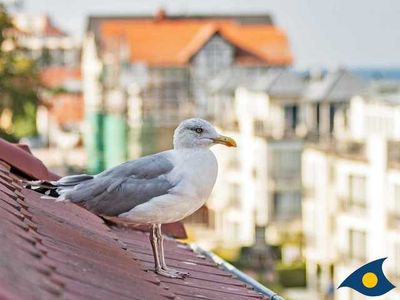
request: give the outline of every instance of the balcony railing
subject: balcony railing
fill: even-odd
[[[340,211],[345,212],[364,213],[365,213],[367,206],[366,208],[366,203],[358,203],[353,201],[349,198],[348,197],[344,197],[339,199],[339,207]]]
[[[353,159],[358,160],[366,160],[366,144],[362,142],[347,140],[345,141],[333,139],[333,138],[325,140],[316,137],[308,136],[306,140],[312,147],[333,153],[340,157]]]

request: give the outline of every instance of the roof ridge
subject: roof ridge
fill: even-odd
[[[186,65],[191,56],[195,53],[214,32],[219,31],[224,38],[235,47],[240,49],[264,63],[275,65],[289,65],[292,61],[292,56],[289,48],[289,44],[286,34],[277,26],[270,24],[253,24],[241,23],[234,19],[217,19],[213,18],[207,19],[167,19],[159,21],[152,19],[129,19],[109,19],[94,19],[88,30],[94,33],[101,51],[104,47],[104,41],[123,32],[127,35],[127,44],[130,50],[130,62],[143,62],[152,66],[179,66]]]
[[[211,37],[219,30],[217,25],[216,22],[211,22],[207,24],[206,24],[201,28],[198,31],[189,42],[189,44],[185,47],[179,51],[178,55],[177,53],[178,60],[184,63],[188,62],[193,55],[197,53],[197,52],[204,44],[208,42]]]
[[[49,171],[42,161],[41,161],[26,150],[29,149],[27,145],[19,146],[8,142],[0,137],[0,159],[6,163],[11,167],[16,169],[24,174],[30,178],[37,179],[45,179],[52,180],[57,179],[60,177]]]

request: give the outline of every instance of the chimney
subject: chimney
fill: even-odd
[[[159,21],[161,21],[167,18],[166,12],[164,8],[159,8],[161,9],[158,9],[154,16],[154,20],[158,22]]]

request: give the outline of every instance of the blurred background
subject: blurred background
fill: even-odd
[[[387,256],[384,273],[397,286],[400,282],[400,1],[342,0],[332,1],[250,0],[187,1],[69,0],[10,0],[1,2],[0,28],[0,136],[8,141],[25,143],[51,169],[61,175],[83,172],[96,173],[130,159],[171,148],[173,130],[181,120],[194,116],[204,118],[214,123],[220,131],[235,138],[239,146],[234,150],[212,148],[219,160],[219,177],[212,195],[205,206],[185,221],[191,241],[213,251],[288,299],[355,300],[365,298],[352,290],[336,288],[350,273],[366,262]],[[379,299],[399,299],[400,293],[394,290]]]

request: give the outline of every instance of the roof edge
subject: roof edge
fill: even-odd
[[[29,178],[35,179],[39,179],[54,180],[60,177],[49,171],[43,163],[42,161],[32,155],[28,146],[21,144],[13,144],[6,141],[0,138],[0,159],[9,165],[25,175]]]

